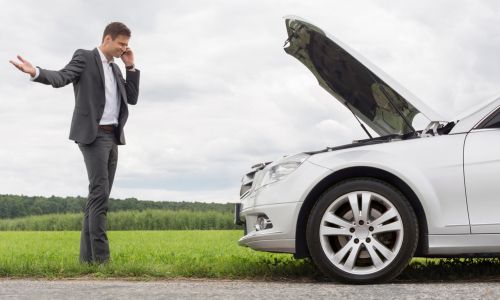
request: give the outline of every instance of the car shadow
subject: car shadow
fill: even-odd
[[[404,269],[400,275],[388,283],[407,284],[435,283],[437,284],[442,283],[500,282],[500,258],[453,258],[449,259],[441,258],[417,258],[412,260],[408,267]],[[314,271],[309,272],[309,282],[324,283],[332,283],[336,282],[325,276],[313,265]]]
[[[443,282],[500,282],[500,258],[451,258],[447,259],[437,258],[430,259],[420,258],[415,258],[410,264],[393,282],[407,282],[430,283],[434,282],[438,283]]]

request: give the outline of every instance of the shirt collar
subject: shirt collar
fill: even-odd
[[[108,64],[115,61],[114,60],[112,57],[110,61],[108,61],[106,57],[103,53],[99,47],[97,47],[98,51],[100,55],[101,59],[102,62]]]

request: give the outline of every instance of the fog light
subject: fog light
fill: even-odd
[[[268,229],[273,227],[271,220],[265,215],[260,215],[257,219],[255,224],[254,226],[257,232],[258,231]]]

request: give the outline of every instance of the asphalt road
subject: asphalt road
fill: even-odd
[[[2,279],[0,283],[0,299],[208,299],[267,299],[370,299],[500,299],[500,282],[422,283],[413,283],[354,286],[331,283],[268,282],[213,280],[179,280],[157,281],[92,280],[16,280]]]

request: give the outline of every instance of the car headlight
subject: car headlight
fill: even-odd
[[[303,153],[287,157],[272,164],[267,167],[264,174],[259,186],[260,187],[276,182],[283,179],[297,169],[310,155]]]

